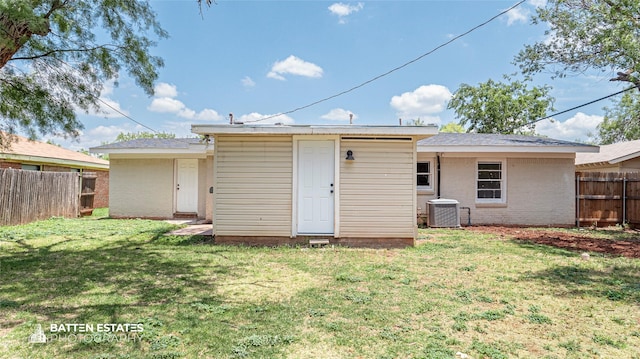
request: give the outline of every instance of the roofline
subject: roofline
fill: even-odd
[[[587,145],[581,146],[555,146],[551,145],[541,146],[515,146],[511,145],[507,146],[493,145],[438,145],[429,145],[427,146],[418,144],[417,149],[418,152],[434,152],[457,153],[477,152],[478,153],[499,153],[503,152],[516,153],[565,153],[588,152],[594,153],[599,152],[599,147]]]
[[[418,126],[355,126],[351,125],[345,126],[293,125],[192,125],[191,131],[196,134],[205,135],[213,134],[244,135],[274,135],[278,134],[285,135],[376,135],[391,136],[395,135],[402,136],[429,136],[438,134],[438,128],[436,125]]]
[[[604,160],[607,162],[611,164],[615,164],[638,157],[640,155],[640,151],[636,151],[632,153],[631,153],[615,158],[607,160]]]
[[[36,156],[23,155],[7,154],[0,154],[0,158],[8,160],[24,161],[29,162],[60,165],[76,167],[95,169],[100,169],[109,170],[109,164],[102,164],[90,162],[81,161],[77,160],[71,160],[56,158]]]
[[[137,147],[103,148],[97,147],[89,148],[90,153],[120,154],[204,154],[213,151],[213,147],[211,147],[207,144],[189,144],[187,148],[143,148]]]

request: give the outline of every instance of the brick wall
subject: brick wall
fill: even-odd
[[[96,183],[94,202],[94,208],[98,208],[109,207],[109,171],[94,170],[97,176]]]

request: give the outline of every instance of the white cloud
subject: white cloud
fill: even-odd
[[[331,13],[339,17],[339,23],[344,24],[346,23],[346,17],[350,15],[363,9],[365,3],[359,2],[355,5],[340,3],[335,3],[329,6],[328,8]]]
[[[115,100],[109,97],[109,95],[113,95],[114,89],[113,80],[103,84],[103,88],[99,97],[98,106],[100,107],[97,111],[90,109],[87,114],[91,116],[106,118],[121,118],[129,115],[129,112],[123,109],[120,104]],[[78,107],[76,111],[81,111]]]
[[[295,56],[291,55],[286,59],[282,61],[278,61],[273,65],[271,70],[267,75],[267,77],[279,80],[285,80],[284,75],[288,74],[301,76],[315,78],[322,77],[323,69],[317,65],[303,60]]]
[[[393,96],[389,104],[397,111],[397,115],[409,119],[414,119],[419,118],[425,122],[433,122],[440,123],[439,117],[433,115],[444,111],[446,107],[446,102],[453,96],[446,86],[430,84],[421,86],[412,92],[406,92],[398,96]]]
[[[530,0],[529,2],[532,6],[537,7],[545,7],[547,3],[547,0]]]
[[[154,96],[157,97],[167,97],[172,98],[177,97],[178,94],[176,86],[171,84],[160,82],[154,88]]]
[[[277,123],[288,124],[293,124],[294,120],[290,117],[286,115],[279,115],[274,117],[270,117],[274,115],[265,115],[258,113],[254,112],[252,113],[243,115],[234,119],[234,121],[241,122],[248,124],[250,123],[257,124],[273,124]],[[261,120],[268,117],[271,118],[264,120]]]
[[[331,110],[327,113],[321,116],[322,120],[323,119],[335,121],[348,121],[349,119],[349,115],[353,114],[352,112],[341,108],[336,108]],[[357,119],[358,117],[357,115],[353,115],[353,120]]]
[[[250,88],[255,87],[256,83],[248,76],[245,76],[241,81],[243,86],[247,88]]]
[[[519,22],[522,23],[527,23],[527,20],[529,15],[529,11],[527,9],[519,8],[521,7],[517,7],[512,9],[505,14],[507,17],[507,25],[510,26],[514,24]]]
[[[219,121],[224,118],[212,109],[205,109],[199,112],[189,108],[181,101],[174,98],[178,95],[176,86],[164,83],[159,83],[155,89],[155,97],[147,108],[150,111],[160,113],[169,113],[177,115],[179,117],[191,120],[210,121]]]
[[[159,98],[154,98],[151,103],[147,108],[149,110],[153,112],[164,113],[178,113],[186,108],[185,104],[180,101],[173,98],[167,97],[161,97]]]
[[[563,122],[546,120],[539,122],[536,126],[536,132],[542,135],[557,139],[572,141],[586,141],[593,135],[597,133],[597,126],[603,121],[603,116],[593,115],[588,115],[578,111],[575,116]]]

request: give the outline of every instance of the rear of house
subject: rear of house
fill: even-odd
[[[469,221],[473,224],[572,226],[575,222],[575,186],[574,167],[576,152],[597,152],[598,147],[546,138],[527,136],[484,134],[450,134],[444,133],[418,142],[418,168],[422,168],[431,179],[418,186],[418,200],[421,213],[426,217],[429,209],[428,201],[437,198],[453,199],[469,211],[461,211],[463,224]]]
[[[266,245],[300,243],[307,243],[311,240],[352,246],[389,247],[413,245],[416,237],[416,160],[416,140],[438,133],[435,126],[420,127],[314,126],[257,126],[235,125],[227,126],[193,126],[192,132],[214,138],[213,181],[213,229],[217,243],[236,243]]]

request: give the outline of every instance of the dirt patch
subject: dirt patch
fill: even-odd
[[[624,236],[624,239],[618,239],[602,238],[597,236],[586,228],[583,233],[573,233],[557,230],[545,230],[511,227],[489,226],[479,226],[477,227],[466,227],[465,230],[494,234],[500,239],[523,241],[533,243],[552,246],[559,248],[580,252],[602,253],[612,255],[623,256],[631,258],[640,258],[640,232],[636,231],[618,232]]]

